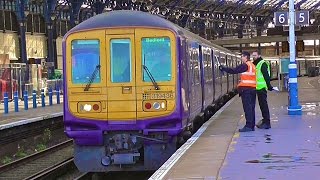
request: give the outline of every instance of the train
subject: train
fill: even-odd
[[[83,172],[135,171],[156,170],[195,132],[226,102],[237,93],[236,89],[240,76],[219,72],[219,65],[226,65],[230,67],[235,67],[241,62],[240,55],[210,42],[165,19],[153,14],[138,11],[120,10],[97,15],[79,24],[69,31],[63,38],[64,100],[64,118],[65,134],[74,140],[74,161],[78,169]],[[276,65],[271,62],[272,69]]]

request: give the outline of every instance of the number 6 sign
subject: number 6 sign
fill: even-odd
[[[288,25],[288,12],[275,12],[274,15],[275,21],[275,25],[277,26],[281,26]]]

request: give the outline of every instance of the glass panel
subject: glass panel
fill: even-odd
[[[132,78],[131,73],[131,43],[130,39],[113,39],[110,44],[111,60],[111,81],[117,83],[126,82],[130,82]]]
[[[88,83],[90,78],[92,77],[94,73],[98,70],[92,83],[101,83],[101,79],[100,70],[96,68],[98,67],[96,66],[100,65],[100,49],[99,40],[73,40],[72,43],[72,83],[77,84],[79,84]]]
[[[142,64],[144,64],[148,69],[156,81],[171,81],[172,77],[172,68],[171,51],[171,47],[170,38],[168,37],[158,37],[156,38],[142,38]],[[151,80],[147,73],[143,70],[143,81],[147,82],[151,82]]]

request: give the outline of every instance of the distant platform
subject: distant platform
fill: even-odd
[[[60,104],[56,104],[56,99],[53,99],[53,105],[51,106],[48,105],[48,99],[46,100],[46,104],[47,103],[45,107],[41,107],[41,103],[37,103],[37,108],[33,109],[32,106],[32,99],[28,104],[29,108],[28,110],[24,110],[24,102],[22,101],[19,102],[19,112],[14,112],[14,103],[12,102],[9,103],[9,112],[8,114],[4,114],[4,105],[2,102],[0,105],[0,112],[1,116],[0,121],[0,130],[1,130],[30,123],[43,120],[44,119],[54,118],[56,117],[63,116],[63,104],[62,97],[60,101],[62,103]]]

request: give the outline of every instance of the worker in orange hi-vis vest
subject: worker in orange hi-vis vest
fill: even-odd
[[[241,79],[238,85],[238,91],[240,96],[241,96],[244,112],[245,112],[246,124],[242,129],[239,129],[239,132],[243,132],[254,131],[255,125],[255,114],[256,92],[256,70],[255,66],[250,60],[250,53],[248,52],[242,52],[242,58],[241,58],[243,63],[238,66],[234,68],[229,68],[225,66],[219,66],[219,69],[228,73],[232,74],[236,74],[241,73],[240,79]]]

